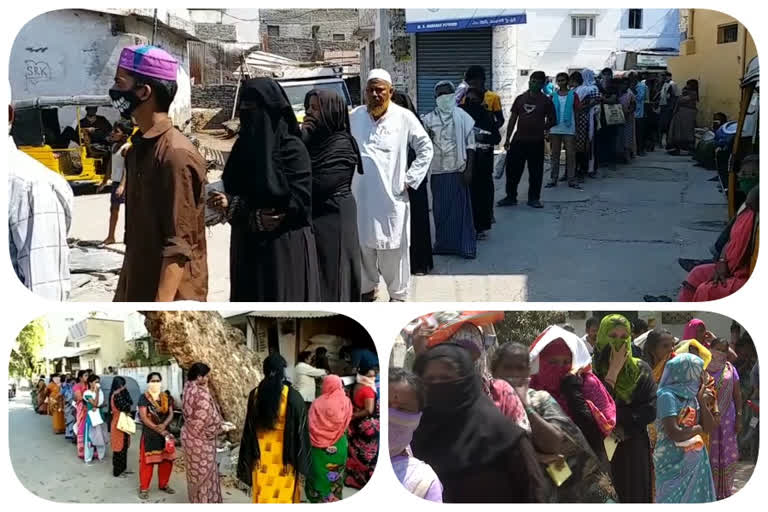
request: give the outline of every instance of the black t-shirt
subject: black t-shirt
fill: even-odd
[[[516,129],[513,140],[528,141],[540,141],[544,139],[545,131],[549,129],[556,124],[556,114],[553,103],[551,98],[542,93],[537,94],[533,94],[527,91],[516,98],[511,110],[512,115],[517,115],[517,120]]]

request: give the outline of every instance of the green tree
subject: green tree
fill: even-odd
[[[566,322],[566,313],[561,311],[507,311],[502,322],[495,324],[495,328],[497,335],[498,343],[501,344],[508,342],[518,342],[528,346],[547,327],[554,324],[561,324]]]
[[[44,347],[47,335],[42,319],[36,319],[24,327],[17,337],[15,345],[12,350],[9,365],[9,374],[19,377],[31,378],[38,375],[44,371],[44,361],[41,355],[42,348]]]

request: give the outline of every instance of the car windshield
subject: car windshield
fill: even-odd
[[[304,110],[304,100],[307,93],[314,89],[322,89],[335,91],[344,98],[347,103],[349,102],[343,82],[339,82],[300,84],[282,85],[295,112]]]

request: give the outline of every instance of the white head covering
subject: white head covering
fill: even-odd
[[[383,69],[374,69],[369,72],[368,77],[368,82],[375,80],[381,80],[386,82],[391,85],[393,84],[392,79],[390,73]]]
[[[552,325],[542,332],[533,343],[530,349],[530,353],[531,375],[537,374],[539,370],[539,356],[546,346],[559,339],[563,340],[570,350],[572,354],[572,370],[585,368],[591,364],[592,359],[585,344],[581,340],[578,336],[556,325]]]

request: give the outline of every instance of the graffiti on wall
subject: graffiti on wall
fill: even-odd
[[[52,80],[52,75],[51,68],[48,62],[44,61],[37,61],[29,59],[24,61],[24,76],[27,89],[31,86],[36,86],[42,82],[48,82]]]

